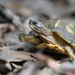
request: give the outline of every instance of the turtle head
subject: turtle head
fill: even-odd
[[[42,34],[46,34],[46,30],[47,31],[45,26],[40,22],[36,20],[32,19],[29,20],[29,25],[31,29],[37,33]]]

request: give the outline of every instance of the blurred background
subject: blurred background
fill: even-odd
[[[40,20],[38,21],[52,20],[50,19],[54,20],[58,20],[59,19],[65,22],[68,22],[73,24],[74,26],[75,24],[75,0],[0,0],[0,13],[1,11],[0,16],[0,21],[1,25],[0,23],[1,28],[0,29],[1,31],[0,36],[1,42],[5,43],[4,44],[9,46],[10,45],[20,45],[19,47],[23,48],[24,47],[28,49],[29,47],[28,47],[27,47],[29,43],[20,43],[20,41],[18,41],[18,35],[22,33],[27,33],[25,34],[30,33],[28,32],[32,29],[30,29],[28,23],[30,18],[34,18]],[[4,8],[2,6],[3,4]],[[30,45],[30,49],[31,47]],[[10,11],[7,11],[8,10]]]
[[[32,17],[36,17],[40,20],[51,19],[61,19],[65,21],[67,21],[73,23],[74,22],[75,12],[75,0],[0,0],[0,3],[3,4],[3,5],[11,10],[16,14],[22,18],[22,17],[27,18],[31,16]]]

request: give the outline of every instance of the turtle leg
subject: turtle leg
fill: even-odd
[[[42,42],[41,41],[41,40],[35,37],[36,36],[31,36],[27,34],[24,34],[20,35],[19,39],[20,37],[20,41],[24,42],[28,42],[34,44],[32,45],[36,45]]]
[[[65,53],[64,49],[62,49],[59,45],[47,44],[46,45],[49,49],[53,49],[60,53],[66,54]]]
[[[67,46],[63,47],[66,49],[62,49],[59,45],[56,45],[46,44],[47,47],[51,49],[58,50],[56,51],[64,54],[65,54],[74,59],[75,59],[75,58],[74,54],[72,50],[73,50],[71,47]]]
[[[68,56],[72,58],[75,59],[74,52],[73,54],[73,49],[71,47],[67,46],[65,46],[65,51],[67,55],[70,55]]]
[[[40,35],[36,34],[33,36],[37,37]]]
[[[38,49],[41,48],[46,48],[46,46],[47,48],[46,43],[42,42],[44,43],[42,43],[38,45],[34,47]]]
[[[43,42],[44,43],[42,43],[34,47],[38,49],[41,48],[47,48],[56,50],[57,52],[65,54],[64,48],[63,50],[59,45],[47,44]]]

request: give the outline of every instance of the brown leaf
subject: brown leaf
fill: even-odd
[[[18,61],[30,59],[35,59],[31,57],[31,55],[35,56],[34,55],[33,53],[20,51],[21,52],[17,51],[10,50],[11,47],[2,46],[4,47],[0,47],[1,50],[5,53],[7,53],[8,57],[8,59],[6,60],[11,61]]]
[[[25,52],[21,51],[22,52],[10,50],[11,47],[2,46],[4,47],[0,47],[0,58],[1,60],[5,60],[6,62],[11,63],[12,69],[14,66],[14,70],[16,68],[22,68],[23,64],[26,62],[28,61],[26,60],[35,59],[30,56],[32,55],[33,57],[34,54],[29,52]]]

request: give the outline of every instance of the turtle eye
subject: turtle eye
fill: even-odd
[[[38,23],[35,21],[33,21],[33,24],[36,25]]]
[[[44,26],[40,23],[39,22],[36,26],[36,27],[41,28]]]

